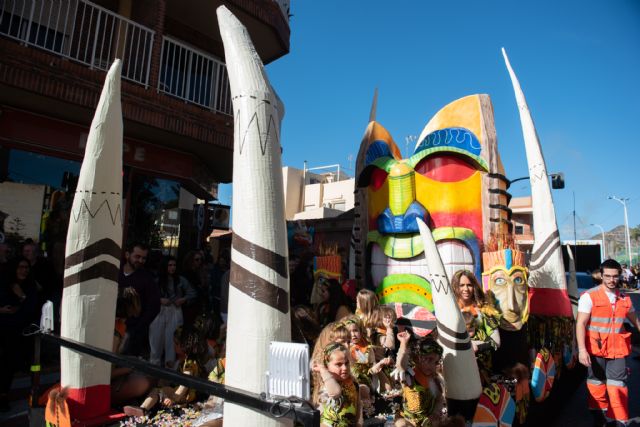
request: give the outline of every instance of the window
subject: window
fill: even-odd
[[[518,235],[523,235],[524,233],[524,227],[521,225],[516,225],[515,228],[515,234]]]
[[[335,202],[332,204],[334,209],[342,211],[345,211],[346,203],[343,201],[339,201],[341,202]]]

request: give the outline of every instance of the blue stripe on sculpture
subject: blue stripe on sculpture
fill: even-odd
[[[381,157],[393,157],[390,149],[387,143],[381,140],[377,140],[370,144],[366,152],[365,165],[369,165],[370,164],[377,159]]]
[[[418,218],[428,222],[428,214],[425,208],[418,202],[414,201],[407,209],[405,213],[397,216],[393,215],[388,207],[379,216],[377,220],[378,228],[378,232],[385,234],[410,234],[419,232],[418,226],[416,220]]]
[[[482,148],[480,142],[472,132],[465,128],[456,128],[448,128],[437,130],[427,135],[416,147],[414,154],[429,148],[442,147],[450,146],[465,150],[475,155],[479,156]]]
[[[512,268],[513,264],[513,254],[511,249],[507,249],[506,251],[505,249],[505,266],[507,270],[510,270]]]

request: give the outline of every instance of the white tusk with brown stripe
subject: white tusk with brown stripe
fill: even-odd
[[[72,208],[67,237],[63,293],[61,315],[61,336],[107,350],[112,349],[116,302],[117,298],[119,262],[121,256],[122,228],[121,206],[122,200],[122,147],[123,131],[120,92],[121,61],[116,59],[108,72],[95,115],[91,124]],[[110,363],[61,347],[61,386],[69,388],[68,403],[72,419],[85,420],[107,414],[110,409],[110,383],[111,367]]]
[[[479,373],[474,353],[462,314],[459,308],[454,294],[431,232],[422,219],[417,219],[420,232],[423,242],[428,271],[421,274],[430,281],[435,314],[437,319],[438,342],[443,348],[443,372],[446,385],[446,395],[451,414],[459,413],[469,420],[473,417],[477,401],[482,391]]]
[[[258,393],[266,391],[265,374],[268,368],[267,356],[270,341],[290,341],[289,288],[284,198],[281,167],[280,125],[284,112],[283,104],[269,83],[262,63],[255,50],[248,31],[225,6],[217,8],[218,21],[223,41],[232,97],[234,116],[233,193],[233,235],[228,310],[227,357],[225,381],[226,385]],[[226,402],[224,410],[224,424],[234,426],[270,426],[290,424],[287,420],[276,420],[240,406]]]
[[[534,315],[557,316],[572,316],[572,311],[568,296],[564,266],[562,256],[560,239],[552,197],[547,174],[547,170],[539,140],[531,114],[518,80],[511,66],[504,47],[502,53],[512,82],[519,111],[527,158],[531,186],[534,230],[534,244],[531,257],[528,283],[531,288],[530,295],[530,313]]]

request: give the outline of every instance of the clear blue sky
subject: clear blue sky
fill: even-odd
[[[355,158],[367,121],[374,88],[379,87],[377,120],[386,127],[404,152],[406,135],[418,135],[433,114],[452,100],[474,93],[490,94],[494,108],[499,147],[507,176],[512,179],[528,174],[518,113],[511,84],[499,49],[504,46],[521,83],[534,118],[549,172],[563,171],[567,188],[554,191],[557,218],[563,239],[573,239],[573,195],[575,191],[578,238],[586,238],[600,232],[589,223],[598,223],[608,230],[624,222],[622,204],[606,199],[609,194],[632,199],[627,203],[630,226],[640,225],[640,137],[637,131],[640,115],[640,2],[636,0],[584,1],[437,1],[293,0],[291,8],[291,53],[267,66],[267,71],[287,110],[282,126],[283,164],[300,168],[307,159],[310,167],[338,163],[348,167],[350,154]],[[514,184],[510,190],[515,197],[529,194],[528,180]],[[230,185],[221,190],[221,202],[231,203]]]

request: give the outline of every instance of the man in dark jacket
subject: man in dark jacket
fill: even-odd
[[[118,283],[120,288],[133,287],[139,295],[141,307],[140,315],[136,317],[131,317],[126,320],[127,330],[123,353],[135,356],[142,356],[148,354],[149,342],[149,326],[160,311],[160,291],[151,274],[144,269],[149,247],[142,243],[133,243],[125,253],[125,260],[120,270]]]

